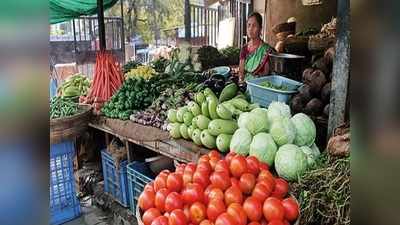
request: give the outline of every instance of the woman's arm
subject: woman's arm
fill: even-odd
[[[241,59],[239,62],[239,82],[243,82],[244,81],[245,65],[245,60]]]

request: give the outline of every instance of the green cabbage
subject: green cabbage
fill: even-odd
[[[239,118],[238,123],[239,127],[242,128],[246,128],[252,135],[256,135],[258,133],[263,132],[267,132],[269,129],[269,124],[267,110],[261,108],[257,108],[248,113],[242,113]]]
[[[311,149],[313,153],[313,155],[315,155],[317,157],[321,156],[319,155],[321,154],[319,149],[315,143],[313,143],[310,148],[311,148]]]
[[[180,127],[181,124],[179,123],[173,123],[168,125],[170,126],[168,127],[171,137],[176,138],[174,139],[178,139],[181,138]]]
[[[270,133],[272,136],[275,142],[278,146],[280,146],[293,143],[294,140],[296,136],[296,129],[292,122],[289,118],[282,118],[284,119],[277,120],[273,122],[271,127],[270,129]]]
[[[295,144],[299,146],[311,146],[315,140],[316,136],[316,127],[313,121],[306,114],[302,113],[298,113],[291,118],[291,120],[296,129],[296,136],[294,141],[294,145]]]
[[[300,148],[302,152],[306,154],[307,158],[307,163],[309,167],[315,164],[316,160],[318,156],[316,156],[311,148],[307,146],[301,146]]]
[[[277,121],[275,120],[280,120],[284,118],[289,118],[291,117],[291,113],[290,108],[287,104],[280,102],[272,102],[269,106],[267,112],[268,110],[268,118],[270,122]]]
[[[275,168],[279,176],[289,181],[295,181],[306,171],[308,162],[307,161],[307,157],[305,153],[297,146],[292,144],[287,144],[282,146],[281,146],[276,154],[275,159]]]
[[[252,136],[250,132],[247,129],[241,128],[237,130],[236,130],[232,137],[230,144],[230,148],[232,152],[233,151],[238,154],[244,155],[244,156],[248,155],[250,149],[250,145],[252,141]]]
[[[249,155],[254,156],[260,161],[266,163],[270,166],[272,166],[274,162],[274,160],[277,150],[277,146],[274,141],[271,135],[267,133],[258,133],[258,134],[254,136],[252,141],[250,147]]]

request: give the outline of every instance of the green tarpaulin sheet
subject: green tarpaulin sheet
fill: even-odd
[[[70,20],[79,17],[83,15],[92,15],[97,13],[97,0],[49,0],[50,6],[50,24],[54,24]],[[104,5],[104,9],[112,7],[119,0],[103,0]]]

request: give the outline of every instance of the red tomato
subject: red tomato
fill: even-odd
[[[239,180],[237,178],[233,177],[232,176],[230,180],[231,182],[231,186],[235,186],[240,188]]]
[[[146,210],[143,215],[142,218],[142,222],[143,220],[144,225],[151,225],[152,221],[156,219],[157,217],[161,216],[161,214],[159,210],[155,208],[151,208],[147,210]]]
[[[217,189],[216,187],[211,189],[208,195],[207,202],[209,202],[213,200],[219,200],[224,201],[224,194],[222,190],[218,188]]]
[[[238,225],[246,225],[247,223],[247,217],[246,213],[241,205],[237,203],[233,203],[229,205],[227,209],[227,213],[234,217]]]
[[[248,156],[246,159],[247,164],[247,168],[248,172],[254,174],[254,175],[258,175],[260,169],[259,168],[259,160],[254,156]]]
[[[243,208],[246,214],[250,221],[259,221],[262,217],[262,205],[261,201],[254,197],[249,197],[244,201]]]
[[[163,188],[156,193],[155,198],[155,204],[156,208],[163,212],[165,211],[165,202],[166,198],[170,192],[168,189],[164,188]]]
[[[260,184],[256,184],[255,188],[253,189],[252,196],[256,198],[261,202],[262,202],[267,198],[269,197],[272,191],[272,187],[266,186],[268,185]]]
[[[221,158],[221,154],[216,150],[213,150],[209,152],[208,155],[210,159],[212,158],[216,158],[220,159]]]
[[[262,225],[258,222],[252,221],[254,222],[252,222],[247,225]]]
[[[265,219],[264,217],[263,217],[260,222],[260,225],[267,225],[268,223]]]
[[[196,171],[204,172],[208,174],[210,174],[212,171],[211,165],[210,165],[209,161],[202,161],[204,162],[199,162],[199,164],[197,166]]]
[[[176,192],[172,192],[168,194],[165,200],[165,211],[167,212],[171,212],[175,209],[183,209],[183,201],[181,195],[180,195]]]
[[[183,189],[182,194],[182,198],[184,202],[184,203],[191,204],[198,201],[202,202],[203,200],[203,194],[204,190],[200,184],[194,183],[190,183]]]
[[[292,222],[296,220],[298,218],[299,212],[299,206],[297,202],[292,198],[287,198],[283,200],[282,203],[284,209],[285,215],[285,219]]]
[[[252,190],[253,190],[256,183],[256,176],[251,173],[244,173],[240,178],[239,182],[239,186],[242,192],[246,194],[251,194]]]
[[[240,177],[243,173],[247,172],[247,163],[245,157],[241,155],[235,155],[232,159],[230,163],[230,171],[232,175],[238,178],[240,178]]]
[[[270,172],[267,170],[261,170],[258,176],[257,181],[264,179],[268,179],[270,180],[272,179],[273,181],[274,177],[271,172]]]
[[[275,187],[271,195],[271,196],[276,197],[281,199],[285,198],[287,194],[289,189],[289,185],[288,182],[281,178],[276,178],[275,181]]]
[[[226,160],[229,165],[231,161],[231,160],[236,154],[236,153],[232,151],[230,152],[225,156],[225,160]]]
[[[229,166],[226,160],[219,160],[215,166],[214,171],[217,172],[224,172],[229,174],[230,173],[229,168]]]
[[[154,189],[154,185],[153,187],[154,182],[151,182],[147,184],[146,185],[144,188],[144,190],[149,190],[155,192]]]
[[[169,225],[186,225],[188,222],[188,220],[184,213],[182,209],[175,209],[170,213],[169,220]]]
[[[243,195],[239,187],[235,186],[232,186],[226,190],[224,195],[225,203],[228,206],[233,203],[235,203],[242,204],[243,200]]]
[[[198,171],[196,171],[193,175],[192,181],[193,183],[197,183],[199,184],[203,187],[207,187],[210,181],[209,177],[209,173]]]
[[[215,221],[219,215],[220,215],[226,211],[226,209],[225,205],[223,201],[218,199],[211,199],[211,200],[208,205],[207,210],[207,218],[211,221]]]
[[[210,192],[212,189],[213,188],[215,188],[215,185],[214,187],[211,183],[210,185],[208,185],[206,189],[204,191],[204,195],[202,196],[204,196],[203,200],[204,198],[204,203],[207,204],[208,204],[208,196]]]
[[[219,215],[215,222],[215,225],[238,225],[234,217],[230,215],[227,213],[221,213],[223,214]]]
[[[164,173],[160,173],[155,179],[154,183],[153,187],[154,185],[154,191],[156,192],[163,188],[167,188],[167,180],[168,174]]]
[[[166,212],[162,215],[168,218],[167,219],[169,218],[170,214],[171,213]]]
[[[150,209],[150,208],[154,208],[155,197],[155,193],[153,191],[147,190],[141,193],[138,200],[138,204],[140,208],[144,211]]]
[[[184,164],[179,164],[176,168],[175,173],[181,175],[179,176],[183,176],[185,168],[186,165]]]
[[[211,184],[216,187],[222,189],[220,190],[225,190],[231,186],[231,181],[228,173],[220,172],[214,172],[210,177]]]
[[[220,159],[216,157],[211,157],[209,161],[210,164],[212,169],[214,170],[217,163]]]
[[[194,173],[196,169],[196,164],[192,162],[190,163],[188,163],[185,168],[184,172],[189,171],[189,172]]]
[[[198,160],[198,164],[200,164],[202,162],[209,162],[210,158],[208,155],[202,155]]]
[[[207,220],[203,220],[199,225],[214,225],[211,221],[206,219]]]
[[[162,174],[169,175],[171,172],[167,169],[163,170],[159,173]]]
[[[269,165],[265,163],[261,162],[259,162],[259,166],[260,170],[269,170]]]
[[[266,199],[263,205],[263,214],[267,221],[277,220],[281,220],[282,221],[284,219],[285,211],[283,206],[281,200],[278,199],[274,197],[270,197]]]
[[[269,222],[268,225],[285,225],[285,223],[283,221],[279,220],[273,220]]]
[[[206,215],[207,209],[205,205],[199,202],[195,202],[190,208],[190,219],[193,224],[196,225],[200,224],[206,217]]]
[[[180,192],[182,190],[183,184],[182,176],[176,173],[172,173],[168,175],[167,180],[167,188],[171,191]]]
[[[192,180],[194,172],[189,171],[185,171],[182,178],[183,182],[184,187],[185,186],[190,183],[192,182]]]
[[[184,205],[183,211],[186,217],[186,218],[190,218],[190,205]]]
[[[151,225],[169,225],[169,222],[167,217],[165,216],[160,216],[158,217],[151,222]]]
[[[284,222],[284,225],[290,225],[290,223],[286,220],[282,221]]]

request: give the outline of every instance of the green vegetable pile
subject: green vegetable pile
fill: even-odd
[[[314,225],[323,223],[324,224],[334,225],[339,224],[349,225],[351,221],[350,218],[350,203],[351,199],[350,186],[350,158],[337,158],[324,153],[316,163],[312,170],[308,171],[302,176],[298,183],[291,184],[292,191],[300,203],[301,211],[300,224],[307,224]]]
[[[131,115],[130,119],[135,122],[141,124],[155,127],[160,128],[163,130],[167,130],[167,110],[171,108],[175,108],[180,107],[186,104],[194,98],[194,93],[199,90],[201,90],[203,86],[192,83],[183,88],[177,88],[174,84],[172,87],[168,88],[162,92],[160,96],[153,102],[151,106],[144,110]]]
[[[66,117],[71,116],[77,113],[78,111],[78,104],[76,103],[72,100],[68,98],[58,96],[51,98],[50,105],[50,119],[53,119]]]
[[[210,88],[205,88],[204,91],[195,93],[194,99],[178,109],[170,109],[168,112],[169,129],[171,137],[178,139],[181,138],[192,140],[195,144],[204,146],[211,149],[217,148],[222,152],[229,151],[229,148],[233,134],[239,128],[236,119],[244,112],[249,111],[254,108],[258,107],[258,105],[252,105],[245,100],[245,96],[240,92],[238,86],[232,82],[224,88],[218,98]]]
[[[125,81],[120,89],[111,97],[110,101],[107,102],[102,109],[102,111],[107,117],[114,118],[118,118],[123,120],[127,120],[134,111],[141,110],[151,105],[153,101],[157,98],[162,90],[169,86],[169,80],[166,74],[160,74],[147,80],[141,77],[131,78]]]
[[[156,72],[160,73],[164,72],[166,68],[169,63],[169,60],[166,59],[162,57],[161,57],[157,59],[152,62],[151,61],[151,66]]]
[[[80,74],[76,74],[67,78],[67,79],[58,89],[59,95],[65,97],[76,97],[88,95],[87,94],[90,87],[90,80],[84,75]]]
[[[261,86],[269,88],[278,90],[285,91],[289,90],[288,86],[284,85],[277,85],[269,81],[264,81],[260,83]]]
[[[220,51],[216,48],[211,46],[202,46],[198,51],[198,59],[200,62],[203,70],[207,70],[218,66],[235,65],[239,64],[240,53],[240,49],[236,47],[229,47],[225,48]]]
[[[143,65],[141,63],[134,60],[132,60],[128,62],[123,66],[123,72],[124,74],[127,73],[133,69],[136,69],[138,66]]]
[[[240,54],[240,48],[234,47],[228,47],[226,48],[220,50],[220,51],[224,57],[225,61],[225,65],[237,65],[239,64]]]

